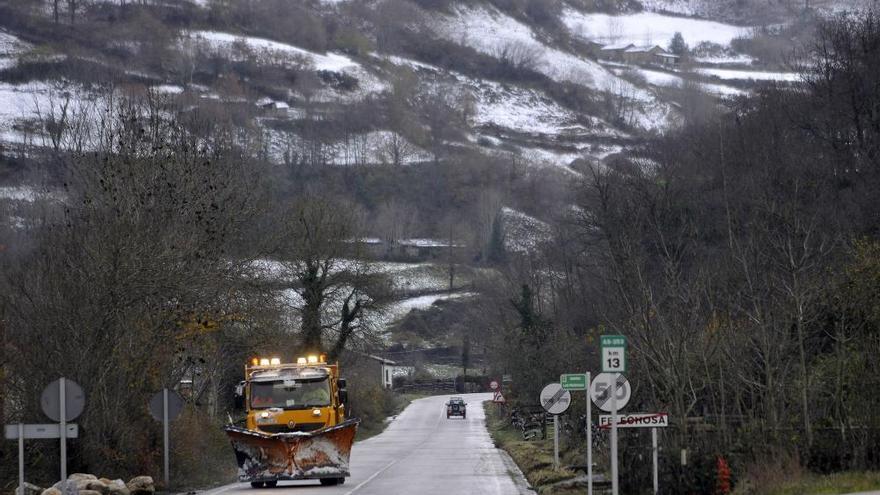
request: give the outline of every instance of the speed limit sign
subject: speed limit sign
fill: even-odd
[[[625,376],[621,374],[601,373],[596,376],[590,385],[590,396],[594,404],[600,409],[607,412],[612,412],[611,390],[612,386],[612,381],[615,381],[615,393],[618,409],[622,409],[627,405],[631,398],[632,393],[631,386]]]

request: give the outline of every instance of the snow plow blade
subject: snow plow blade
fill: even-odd
[[[311,432],[301,432],[270,434],[228,425],[225,430],[231,441],[239,468],[239,481],[251,482],[349,477],[349,463],[351,450],[359,420],[352,419],[335,426]]]

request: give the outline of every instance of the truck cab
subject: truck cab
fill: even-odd
[[[246,379],[239,387],[239,401],[243,402],[247,413],[246,429],[271,434],[315,431],[335,426],[345,421],[347,396],[345,379],[338,378],[338,365],[326,363],[325,356],[309,356],[298,359],[296,363],[282,364],[278,358],[256,360],[244,370]]]

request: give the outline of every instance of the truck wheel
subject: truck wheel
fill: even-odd
[[[251,482],[250,484],[252,488],[263,488],[264,486],[264,482]]]
[[[274,481],[270,481],[264,482],[264,486],[267,488],[275,488],[277,485],[277,480],[272,480]]]
[[[320,482],[322,486],[333,486],[339,484],[339,479],[337,478],[322,478],[321,477]]]

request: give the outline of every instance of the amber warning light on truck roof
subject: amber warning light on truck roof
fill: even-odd
[[[273,366],[282,364],[280,358],[252,358],[252,366]]]

